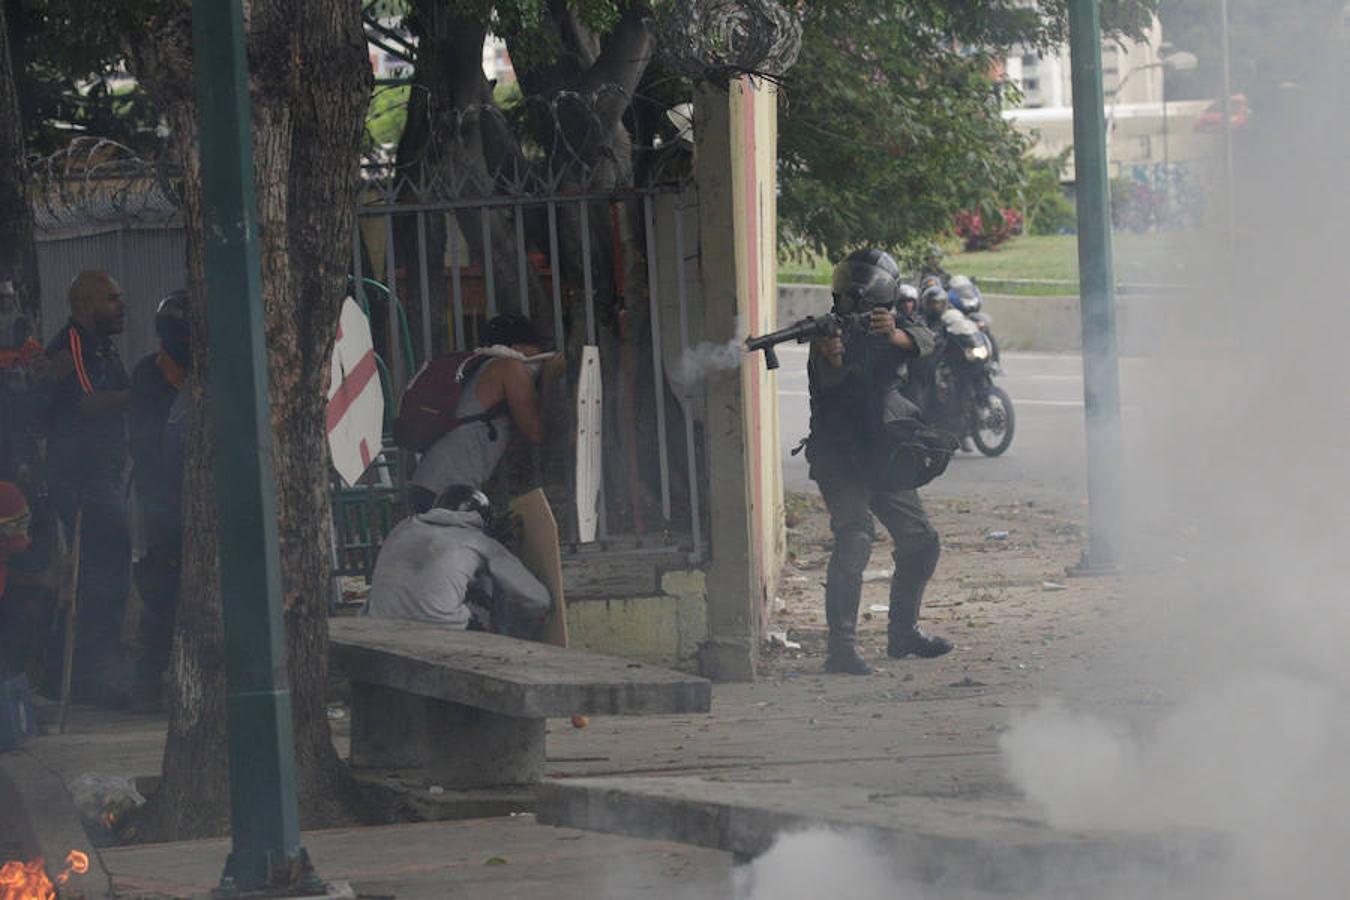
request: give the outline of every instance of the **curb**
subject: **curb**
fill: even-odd
[[[54,879],[61,872],[64,860],[71,851],[79,851],[89,856],[90,870],[85,875],[74,875],[60,893],[65,897],[113,897],[111,877],[83,828],[73,800],[60,776],[46,766],[34,755],[22,749],[0,754],[0,812],[6,830],[13,835],[26,859],[44,858],[49,877]]]

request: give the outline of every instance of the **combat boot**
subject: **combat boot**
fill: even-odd
[[[851,642],[847,644],[831,645],[825,662],[824,671],[830,674],[845,674],[863,676],[872,674],[873,670],[858,652],[856,644]]]
[[[934,658],[944,655],[953,649],[952,643],[944,638],[927,634],[918,628],[914,627],[903,631],[892,630],[888,637],[887,655],[895,659],[913,656],[921,658]]]

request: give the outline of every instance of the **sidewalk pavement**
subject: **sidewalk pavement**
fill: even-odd
[[[322,879],[348,881],[361,898],[397,897],[401,900],[443,900],[462,897],[477,900],[629,900],[728,896],[732,865],[727,854],[660,842],[635,840],[536,825],[531,815],[512,817],[308,832],[303,841]],[[119,848],[102,851],[103,861],[113,875],[119,898],[202,897],[217,885],[229,850],[228,839]]]
[[[1017,710],[1034,706],[1048,686],[1091,673],[1088,662],[1112,635],[1114,579],[1065,580],[1062,571],[1078,557],[1080,537],[1070,514],[1025,504],[995,506],[966,500],[929,503],[946,548],[925,607],[923,626],[953,639],[958,649],[938,661],[890,660],[884,657],[884,613],[867,611],[885,604],[886,578],[876,573],[865,586],[862,644],[878,672],[867,679],[821,675],[825,631],[819,597],[828,536],[818,501],[803,499],[792,513],[792,560],[768,631],[785,631],[790,647],[767,648],[758,683],[716,685],[709,715],[643,718],[596,718],[580,730],[565,720],[549,721],[547,775],[556,778],[696,774],[763,782],[765,792],[791,791],[794,783],[862,788],[881,793],[1017,802],[1003,774],[997,739]],[[546,828],[524,817],[319,832],[306,835],[306,844],[324,877],[352,879],[361,894],[416,896],[549,897],[682,897],[674,888],[722,885],[720,896],[728,896],[729,858],[723,853]],[[162,752],[162,719],[75,709],[69,734],[35,739],[27,747],[69,780],[87,771],[136,776],[157,773]],[[104,850],[105,861],[128,896],[146,893],[191,894],[215,883],[224,864],[225,841]],[[872,566],[889,567],[889,548],[879,540]],[[346,753],[346,718],[334,721],[339,752]]]

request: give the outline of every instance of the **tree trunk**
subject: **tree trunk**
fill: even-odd
[[[14,64],[10,53],[9,30],[3,3],[0,3],[0,280],[12,281],[21,307],[31,320],[35,333],[41,334],[41,300],[33,219],[27,185],[24,141]]]
[[[326,529],[314,525],[330,521],[326,404],[332,350],[348,273],[359,182],[359,157],[372,79],[358,0],[273,0],[278,22],[277,72],[294,79],[288,157],[277,161],[289,170],[286,217],[277,230],[290,238],[284,256],[277,259],[275,292],[264,277],[273,421],[277,447],[278,529],[287,611],[288,658],[293,705],[302,820],[309,828],[349,819],[359,802],[355,784],[333,748],[325,696],[328,654],[327,608],[331,587],[331,552]],[[266,218],[260,233],[269,234]]]
[[[331,350],[350,257],[361,132],[371,78],[356,0],[253,0],[248,25],[264,313],[274,437],[278,521],[299,794],[303,826],[318,827],[354,820],[359,801],[355,786],[333,749],[325,702],[330,549],[322,523],[329,517],[325,404]],[[188,234],[188,264],[193,303],[194,366],[188,385],[192,399],[184,489],[184,567],[171,666],[170,723],[162,783],[140,815],[139,838],[150,840],[186,839],[224,832],[229,820],[223,637],[219,583],[211,430],[204,395],[208,363],[203,277],[202,202],[191,72],[190,5],[176,0],[169,11],[130,37],[131,68],[155,98],[173,131],[175,152],[183,171],[183,215]]]

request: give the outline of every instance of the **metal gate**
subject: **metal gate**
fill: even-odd
[[[482,324],[497,313],[520,310],[553,336],[557,349],[604,342],[602,321],[614,318],[616,294],[624,294],[622,315],[633,315],[633,304],[641,304],[646,333],[631,340],[619,372],[605,371],[605,394],[626,379],[630,390],[638,381],[631,371],[636,346],[644,350],[644,413],[655,431],[636,467],[651,478],[660,521],[650,528],[630,515],[619,528],[609,492],[601,488],[600,540],[614,546],[678,547],[697,559],[703,552],[702,396],[696,372],[683,372],[701,333],[701,301],[697,294],[697,199],[687,183],[678,183],[608,192],[456,198],[388,172],[372,177],[360,207],[352,257],[353,283],[375,315],[376,345],[386,360],[391,395],[397,397],[417,367],[441,351],[474,347]],[[639,239],[640,259],[616,242],[612,248],[596,247],[597,219],[609,218],[610,232],[617,234],[620,210]],[[607,408],[606,428],[632,428],[632,423],[616,419]],[[641,284],[627,285],[636,273]]]

